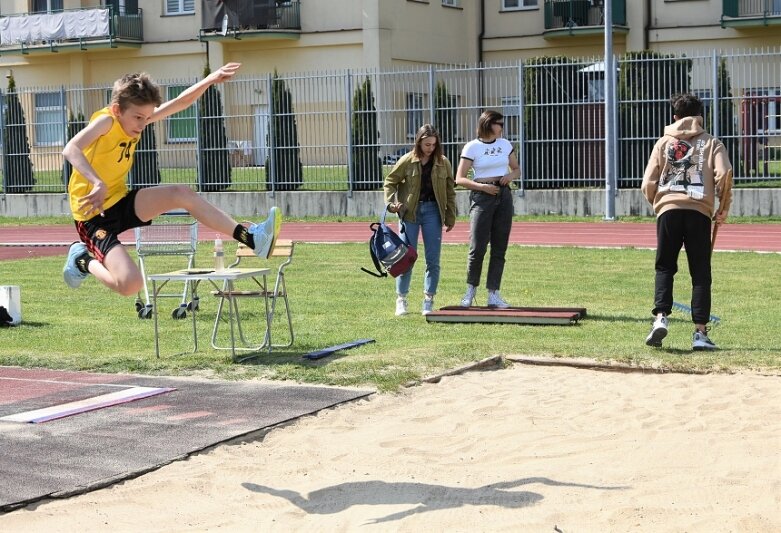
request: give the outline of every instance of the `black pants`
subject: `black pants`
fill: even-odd
[[[512,225],[513,209],[513,197],[510,187],[502,186],[497,196],[477,191],[470,191],[470,246],[467,262],[467,283],[476,287],[480,285],[484,257],[490,244],[491,248],[486,283],[486,289],[499,291],[505,264],[505,257]]]
[[[695,210],[675,209],[664,213],[657,218],[657,248],[655,264],[655,290],[653,314],[664,313],[668,315],[672,312],[674,277],[678,269],[677,263],[681,247],[685,246],[689,270],[692,281],[692,294],[691,298],[692,320],[695,324],[705,324],[709,321],[711,308],[711,222],[708,217]]]

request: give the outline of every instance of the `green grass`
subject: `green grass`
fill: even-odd
[[[777,373],[781,368],[781,344],[772,332],[777,331],[775,295],[781,293],[777,254],[717,253],[714,259],[713,313],[723,319],[711,336],[722,349],[714,353],[690,352],[692,325],[688,317],[675,312],[664,350],[643,345],[651,320],[654,251],[646,250],[604,250],[510,246],[502,293],[515,305],[587,307],[589,316],[578,325],[568,327],[471,324],[429,324],[417,311],[421,303],[422,262],[414,272],[409,317],[394,318],[394,280],[372,278],[358,269],[371,264],[365,243],[335,245],[299,244],[288,278],[296,336],[294,347],[261,355],[257,360],[243,364],[232,363],[229,352],[212,350],[207,344],[217,304],[202,286],[201,311],[198,316],[200,351],[191,354],[191,322],[169,318],[177,300],[168,298],[161,301],[161,358],[154,356],[153,321],[137,319],[132,298],[119,297],[89,278],[79,290],[69,290],[61,281],[62,256],[0,262],[1,283],[22,286],[23,325],[0,330],[0,365],[150,374],[218,376],[229,379],[288,379],[303,383],[370,387],[393,392],[406,383],[494,355],[581,357],[666,369],[724,371],[762,370]],[[443,248],[442,273],[437,306],[457,303],[463,293],[466,245],[448,245]],[[367,336],[377,341],[315,362],[302,359],[303,353]],[[689,303],[690,285],[683,254],[676,286],[676,302]],[[158,272],[184,266],[178,259],[150,258],[150,271]],[[208,250],[203,249],[196,264],[209,264]],[[260,314],[248,310],[247,320],[260,320]]]

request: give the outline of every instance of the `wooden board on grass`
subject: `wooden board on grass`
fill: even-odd
[[[426,315],[426,320],[430,322],[463,323],[498,323],[544,325],[574,325],[583,315],[578,311],[531,311],[512,309],[502,309],[482,308],[478,310],[468,308],[458,307],[456,308],[443,308]]]
[[[468,307],[456,306],[443,306],[440,310],[470,311],[489,312],[530,312],[534,313],[539,312],[551,312],[576,313],[579,319],[587,316],[587,309],[579,307],[546,307],[542,306],[532,307],[511,307],[503,309],[483,306],[472,306]]]

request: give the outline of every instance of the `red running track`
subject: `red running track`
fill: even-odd
[[[626,247],[655,249],[655,223],[591,222],[514,222],[510,242],[519,245],[595,247],[615,248]],[[0,227],[0,259],[12,259],[58,255],[64,254],[69,244],[77,239],[75,228],[69,225],[35,226]],[[717,251],[748,251],[781,253],[781,224],[724,224],[719,230],[715,247]],[[288,222],[283,224],[280,238],[306,242],[366,242],[370,235],[369,222],[342,222],[322,223]],[[465,221],[459,221],[451,232],[444,233],[444,243],[468,243],[470,225]],[[199,238],[204,241],[213,240],[218,234],[202,225],[199,229]],[[126,232],[120,237],[124,243],[132,245],[135,240],[133,232]]]

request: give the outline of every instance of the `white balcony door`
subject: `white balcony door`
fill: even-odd
[[[267,139],[269,120],[269,116],[268,105],[256,105],[253,110],[254,116],[254,133],[253,150],[254,164],[258,166],[264,166],[268,155],[267,144]]]

